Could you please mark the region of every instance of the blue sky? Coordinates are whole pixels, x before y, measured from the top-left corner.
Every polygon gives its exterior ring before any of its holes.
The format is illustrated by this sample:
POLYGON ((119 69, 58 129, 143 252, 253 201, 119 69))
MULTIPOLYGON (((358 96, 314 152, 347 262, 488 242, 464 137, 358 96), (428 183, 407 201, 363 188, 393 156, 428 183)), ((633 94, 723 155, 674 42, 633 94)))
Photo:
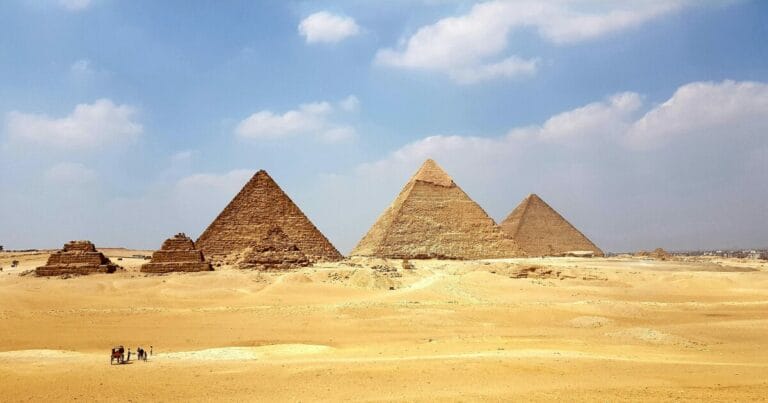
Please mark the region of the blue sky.
POLYGON ((58 247, 69 239, 91 239, 98 245, 153 248, 179 230, 196 237, 256 170, 265 168, 344 254, 350 250, 425 158, 435 158, 497 222, 528 194, 535 191, 603 248, 612 251, 661 247, 676 249, 768 246, 768 40, 768 3, 759 1, 619 1, 479 2, 440 0, 376 2, 13 0, 0 2, 0 241, 7 248, 58 247))

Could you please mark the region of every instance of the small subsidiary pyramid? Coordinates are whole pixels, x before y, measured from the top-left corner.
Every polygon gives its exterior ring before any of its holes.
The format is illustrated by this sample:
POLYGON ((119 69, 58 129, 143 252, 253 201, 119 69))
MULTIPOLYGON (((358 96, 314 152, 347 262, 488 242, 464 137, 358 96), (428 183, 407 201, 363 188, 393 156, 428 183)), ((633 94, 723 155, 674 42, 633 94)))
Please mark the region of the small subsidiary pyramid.
POLYGON ((550 256, 563 255, 569 252, 593 252, 595 256, 603 256, 603 252, 591 241, 537 195, 532 193, 522 201, 507 217, 501 224, 501 227, 511 239, 515 240, 522 250, 530 256, 550 256))
POLYGON ((296 205, 264 170, 259 170, 200 236, 196 244, 210 260, 219 261, 232 253, 240 252, 263 239, 272 227, 279 227, 311 261, 330 261, 339 260, 343 257, 328 240, 312 223, 296 205))
POLYGON ((84 240, 82 241, 71 241, 65 244, 61 250, 50 255, 47 261, 46 265, 36 268, 36 276, 42 276, 71 275, 86 275, 96 273, 112 273, 120 267, 111 262, 110 259, 97 250, 92 242, 84 240))
POLYGON ((259 242, 252 245, 243 258, 238 264, 238 268, 245 269, 272 270, 281 270, 310 265, 310 261, 280 228, 275 226, 271 228, 263 238, 259 242))
POLYGON ((142 265, 140 271, 147 273, 190 272, 205 271, 209 271, 213 269, 210 263, 205 261, 202 251, 196 249, 194 242, 182 232, 173 237, 168 239, 162 244, 161 249, 153 253, 150 263, 142 265))
POLYGON ((351 255, 391 258, 407 258, 478 259, 512 257, 523 255, 515 242, 507 238, 501 230, 482 208, 457 186, 453 179, 432 160, 428 159, 407 183, 393 203, 388 207, 354 249, 351 255))

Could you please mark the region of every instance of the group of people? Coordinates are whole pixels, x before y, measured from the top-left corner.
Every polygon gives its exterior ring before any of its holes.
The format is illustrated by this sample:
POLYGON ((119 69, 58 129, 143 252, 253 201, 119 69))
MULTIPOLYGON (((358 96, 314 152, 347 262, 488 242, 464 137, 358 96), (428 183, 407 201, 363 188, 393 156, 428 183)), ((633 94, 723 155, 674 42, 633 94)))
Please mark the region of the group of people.
MULTIPOLYGON (((127 349, 127 354, 125 354, 123 346, 119 346, 112 349, 112 359, 117 358, 119 364, 127 362, 130 362, 132 353, 130 348, 127 349)), ((149 355, 151 356, 153 353, 153 346, 150 346, 149 352, 140 346, 136 349, 137 359, 140 360, 146 361, 149 355)))
MULTIPOLYGON (((147 359, 147 351, 142 348, 143 347, 138 347, 136 351, 137 351, 138 360, 141 360, 146 361, 147 359)), ((150 346, 150 356, 152 353, 152 346, 150 346)), ((130 356, 130 348, 129 350, 129 358, 130 356)))

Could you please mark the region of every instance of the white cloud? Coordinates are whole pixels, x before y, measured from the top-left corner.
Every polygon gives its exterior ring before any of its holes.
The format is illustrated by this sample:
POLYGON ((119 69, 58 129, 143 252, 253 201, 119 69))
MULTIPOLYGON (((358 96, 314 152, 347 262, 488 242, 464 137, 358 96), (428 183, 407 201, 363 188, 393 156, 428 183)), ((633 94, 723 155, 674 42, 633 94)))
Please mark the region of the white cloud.
POLYGON ((509 46, 509 37, 512 32, 525 28, 534 29, 544 39, 556 44, 569 44, 591 39, 636 26, 679 9, 685 4, 681 1, 607 2, 586 1, 566 2, 514 1, 497 0, 474 5, 468 13, 462 16, 445 18, 419 29, 396 48, 379 50, 374 61, 379 64, 399 68, 444 72, 459 83, 467 84, 497 78, 510 78, 535 74, 539 59, 504 54, 509 46))
POLYGON ((255 113, 239 123, 236 129, 236 133, 242 137, 258 139, 268 139, 281 138, 292 135, 318 130, 323 126, 326 116, 332 109, 329 103, 323 102, 321 103, 305 104, 300 106, 297 110, 293 110, 280 114, 276 114, 270 111, 266 110, 255 113))
POLYGON ((307 43, 335 43, 360 33, 360 28, 353 18, 343 16, 335 15, 325 11, 312 14, 301 21, 298 27, 298 32, 305 37, 307 43))
POLYGON ((59 0, 59 4, 65 8, 71 11, 80 11, 86 9, 91 6, 93 0, 59 0))
POLYGON ((89 169, 84 165, 79 163, 64 162, 66 163, 60 163, 51 167, 45 171, 44 176, 47 181, 53 184, 57 184, 63 186, 76 186, 91 183, 97 178, 97 174, 93 171, 89 169))
POLYGON ((468 84, 500 78, 512 78, 533 75, 536 73, 539 63, 539 59, 522 59, 515 56, 511 56, 497 63, 492 63, 476 66, 469 66, 450 71, 449 74, 456 82, 463 84, 468 84))
MULTIPOLYGON (((543 9, 538 14, 534 23, 542 37, 554 43, 561 44, 575 43, 599 37, 614 32, 638 26, 650 20, 678 10, 689 2, 681 0, 667 0, 663 1, 615 2, 606 2, 602 4, 603 10, 596 12, 581 12, 567 8, 564 4, 547 9, 543 9)), ((573 3, 578 5, 578 1, 573 3)))
POLYGON ((632 118, 642 106, 642 99, 640 95, 632 92, 626 92, 609 97, 606 101, 596 102, 565 112, 556 115, 547 120, 541 127, 536 130, 536 135, 540 140, 552 142, 577 142, 589 137, 604 136, 602 137, 614 136, 618 133, 622 133, 626 131, 632 118))
POLYGON ((282 139, 297 136, 317 136, 320 140, 328 142, 338 142, 354 138, 356 134, 354 127, 336 122, 333 118, 338 111, 353 112, 359 109, 359 100, 351 95, 335 105, 329 102, 317 102, 300 105, 297 109, 288 111, 281 114, 266 110, 256 112, 240 122, 235 129, 236 135, 242 138, 257 140, 269 140, 282 139))
POLYGON ((44 146, 73 149, 82 149, 93 148, 114 143, 122 143, 132 141, 144 131, 142 125, 135 120, 136 109, 127 105, 117 105, 108 99, 100 99, 91 104, 78 104, 70 115, 62 118, 54 118, 40 114, 32 114, 15 111, 10 112, 7 117, 5 126, 6 132, 12 139, 44 146))
POLYGON ((710 82, 697 82, 680 87, 670 99, 654 108, 633 124, 627 135, 627 141, 631 146, 644 149, 657 147, 684 137, 722 136, 726 139, 735 141, 737 137, 750 134, 768 133, 768 85, 764 83, 725 81, 720 83, 710 82))

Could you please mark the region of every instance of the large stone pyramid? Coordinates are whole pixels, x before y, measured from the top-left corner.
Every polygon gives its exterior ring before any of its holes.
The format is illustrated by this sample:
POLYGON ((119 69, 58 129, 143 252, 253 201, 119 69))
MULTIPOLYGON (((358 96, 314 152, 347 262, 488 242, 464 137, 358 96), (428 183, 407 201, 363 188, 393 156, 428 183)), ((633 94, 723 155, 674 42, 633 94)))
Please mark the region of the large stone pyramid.
POLYGON ((196 242, 197 247, 201 249, 210 260, 220 261, 228 255, 242 251, 263 239, 272 227, 279 227, 311 261, 328 261, 338 260, 343 257, 328 240, 310 221, 304 214, 264 170, 259 170, 241 190, 202 234, 196 242))
POLYGON ((507 217, 501 224, 502 229, 506 232, 511 239, 515 240, 525 253, 531 256, 550 256, 563 255, 568 252, 585 251, 591 251, 596 256, 603 256, 603 252, 591 241, 537 195, 532 193, 522 201, 507 217))
POLYGON ((84 241, 71 241, 65 244, 62 250, 56 252, 50 255, 47 261, 46 265, 36 268, 36 276, 75 275, 86 275, 96 273, 112 273, 120 267, 111 262, 107 257, 97 250, 92 242, 83 240, 84 241))
POLYGON ((475 259, 513 257, 523 255, 515 242, 507 238, 501 230, 479 205, 474 202, 433 160, 428 159, 408 182, 393 203, 388 207, 358 244, 351 254, 361 256, 372 256, 390 258, 416 258, 475 259))
POLYGON ((153 252, 151 262, 143 265, 139 271, 149 273, 187 272, 208 271, 213 270, 211 264, 205 261, 202 251, 196 249, 194 242, 182 232, 166 240, 162 245, 160 250, 153 252))

